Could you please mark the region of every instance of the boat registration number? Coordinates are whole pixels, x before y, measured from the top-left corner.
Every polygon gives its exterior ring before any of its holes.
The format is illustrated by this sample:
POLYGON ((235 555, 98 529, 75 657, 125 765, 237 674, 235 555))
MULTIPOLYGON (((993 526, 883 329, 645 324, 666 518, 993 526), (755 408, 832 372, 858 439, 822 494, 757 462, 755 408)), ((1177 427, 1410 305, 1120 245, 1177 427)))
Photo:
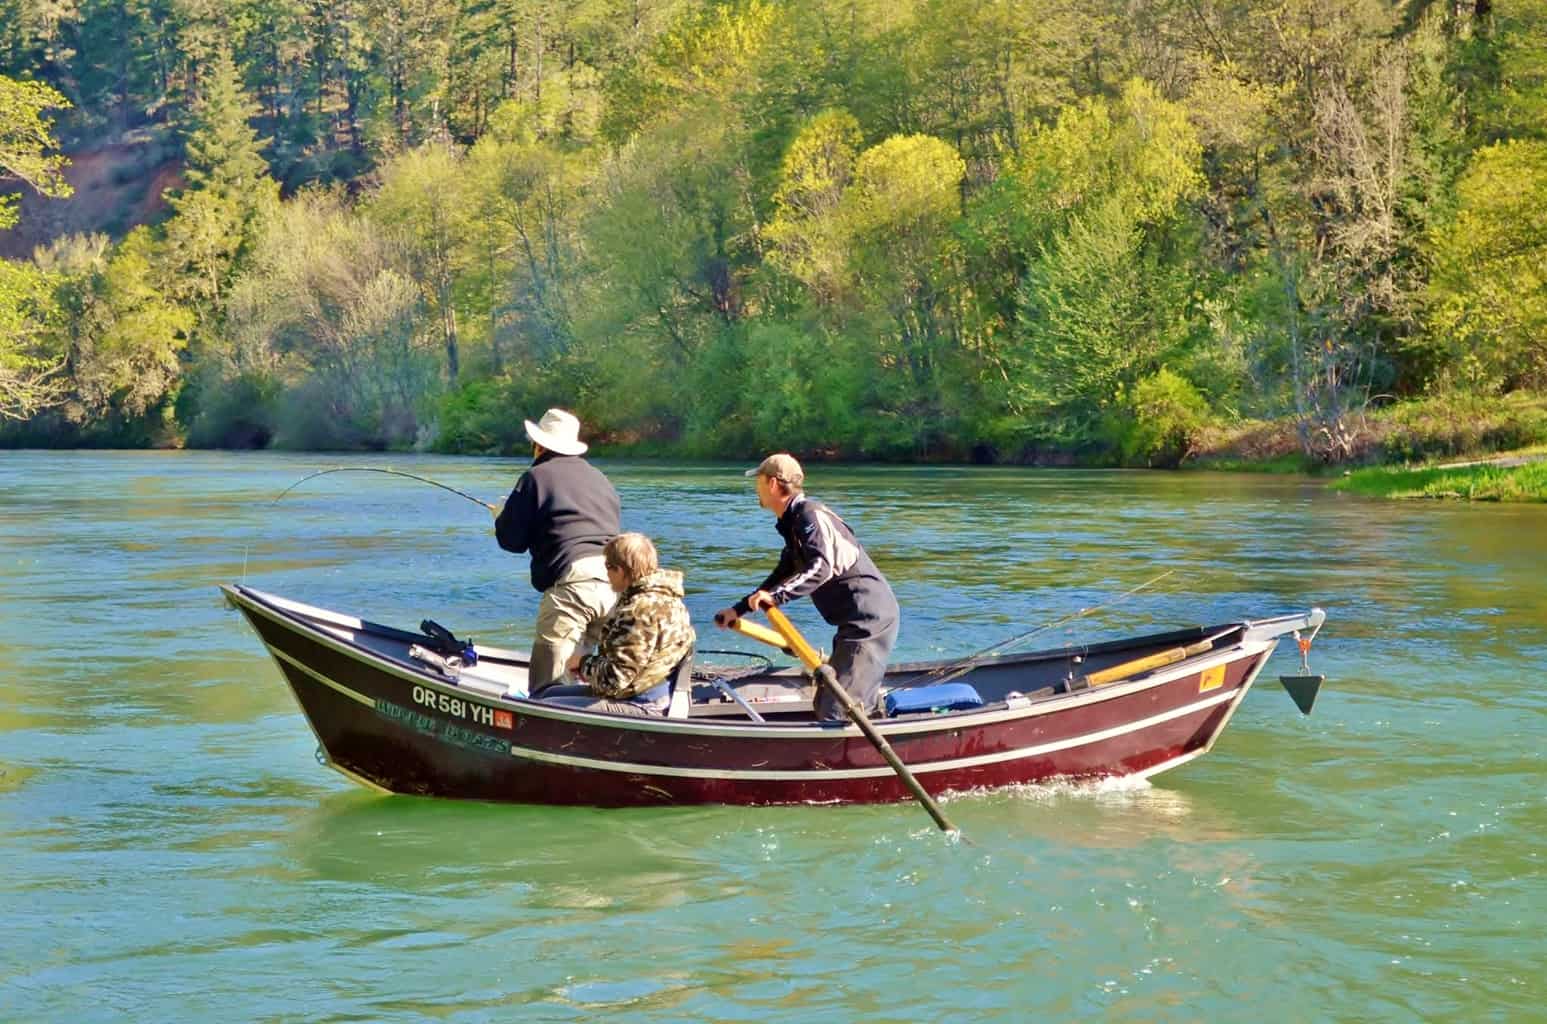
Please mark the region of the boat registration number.
POLYGON ((1199 693, 1205 692, 1219 688, 1223 684, 1225 676, 1225 665, 1216 665, 1204 670, 1200 676, 1199 693))
POLYGON ((416 703, 428 708, 456 717, 491 726, 496 725, 496 713, 494 709, 467 701, 426 687, 416 685, 413 689, 413 698, 416 703))

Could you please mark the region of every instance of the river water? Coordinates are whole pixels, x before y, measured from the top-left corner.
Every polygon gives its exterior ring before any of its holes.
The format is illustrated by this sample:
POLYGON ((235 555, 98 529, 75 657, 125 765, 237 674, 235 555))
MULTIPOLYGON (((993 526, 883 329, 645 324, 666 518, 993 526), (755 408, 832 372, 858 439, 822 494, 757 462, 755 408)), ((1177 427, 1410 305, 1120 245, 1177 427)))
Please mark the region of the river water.
MULTIPOLYGON (((900 659, 961 655, 1172 572, 1150 588, 1045 635, 1047 645, 1325 606, 1330 616, 1311 659, 1330 678, 1312 717, 1302 718, 1274 680, 1297 663, 1283 647, 1211 754, 1149 783, 1041 787, 951 798, 947 810, 975 844, 945 840, 916 806, 593 810, 491 805, 372 795, 315 763, 313 738, 272 662, 215 586, 233 580, 412 629, 426 615, 486 642, 522 646, 537 608, 523 559, 497 550, 484 509, 402 478, 352 473, 318 477, 275 503, 282 488, 322 466, 380 465, 430 476, 496 501, 523 468, 515 460, 176 453, 0 453, 0 1021, 415 1020, 843 1021, 1196 1020, 1545 1020, 1547 628, 1547 508, 1383 503, 1333 494, 1316 482, 1265 476, 942 468, 813 468, 807 486, 848 518, 893 582, 904 610, 900 659)), ((737 466, 602 462, 623 497, 626 526, 655 536, 666 564, 685 570, 702 647, 752 648, 707 626, 712 611, 752 588, 772 564, 778 538, 737 466)), ((796 623, 826 639, 809 607, 794 607, 796 623)))

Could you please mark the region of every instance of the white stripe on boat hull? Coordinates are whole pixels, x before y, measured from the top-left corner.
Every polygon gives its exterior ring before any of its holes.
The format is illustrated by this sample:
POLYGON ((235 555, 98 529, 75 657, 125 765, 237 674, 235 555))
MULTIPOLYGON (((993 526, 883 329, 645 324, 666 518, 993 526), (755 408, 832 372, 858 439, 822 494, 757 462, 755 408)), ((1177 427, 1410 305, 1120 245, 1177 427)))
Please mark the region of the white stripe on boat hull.
MULTIPOLYGON (((766 771, 723 768, 691 768, 623 762, 542 751, 511 744, 510 753, 516 758, 616 774, 670 778, 697 778, 742 781, 818 781, 893 777, 894 773, 889 766, 849 769, 771 770, 766 771)), ((1067 749, 1099 743, 1215 707, 1244 695, 1245 687, 1229 690, 1172 710, 1101 731, 1039 745, 966 758, 909 764, 915 775, 960 770, 1034 757, 1067 749)), ((271 653, 317 681, 366 706, 375 707, 375 701, 309 667, 289 655, 270 647, 271 653)), ((1206 746, 1183 757, 1204 753, 1206 746)), ((1162 769, 1158 767, 1140 774, 1146 776, 1162 769)))

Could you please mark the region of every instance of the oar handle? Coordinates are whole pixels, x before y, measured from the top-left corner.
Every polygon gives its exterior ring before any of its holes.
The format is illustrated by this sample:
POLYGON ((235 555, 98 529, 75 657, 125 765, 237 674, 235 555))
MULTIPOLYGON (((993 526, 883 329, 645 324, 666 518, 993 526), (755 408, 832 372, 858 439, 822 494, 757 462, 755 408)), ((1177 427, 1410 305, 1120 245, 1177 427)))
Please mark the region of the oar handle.
POLYGON ((791 649, 784 638, 778 633, 749 620, 744 617, 739 617, 729 624, 729 628, 750 638, 777 648, 790 655, 795 657, 795 651, 791 649))

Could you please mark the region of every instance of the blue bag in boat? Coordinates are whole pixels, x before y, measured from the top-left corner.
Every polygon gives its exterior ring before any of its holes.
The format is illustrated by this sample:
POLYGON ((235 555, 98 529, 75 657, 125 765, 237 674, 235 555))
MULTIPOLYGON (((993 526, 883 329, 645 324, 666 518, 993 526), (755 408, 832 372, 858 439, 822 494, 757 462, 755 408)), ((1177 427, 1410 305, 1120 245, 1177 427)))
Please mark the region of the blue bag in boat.
POLYGON ((894 690, 886 695, 883 703, 885 714, 889 717, 912 713, 937 713, 981 707, 985 703, 974 687, 966 683, 950 683, 944 684, 894 690))

